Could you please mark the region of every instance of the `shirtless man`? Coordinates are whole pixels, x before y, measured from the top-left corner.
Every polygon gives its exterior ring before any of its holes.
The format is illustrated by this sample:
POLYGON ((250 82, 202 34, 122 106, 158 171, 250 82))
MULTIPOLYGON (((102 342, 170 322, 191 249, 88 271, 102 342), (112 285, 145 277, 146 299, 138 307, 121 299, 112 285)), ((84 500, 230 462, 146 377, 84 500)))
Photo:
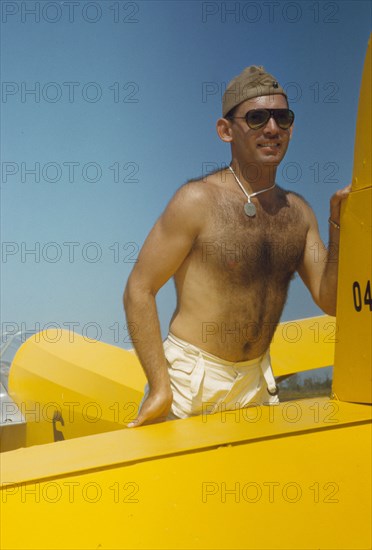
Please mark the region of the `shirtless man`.
POLYGON ((216 122, 219 138, 231 146, 232 160, 229 167, 182 186, 176 193, 146 239, 136 264, 129 278, 124 296, 124 304, 127 320, 137 326, 135 348, 148 379, 148 386, 136 420, 129 427, 202 413, 205 403, 214 403, 208 412, 245 406, 249 403, 276 403, 277 399, 270 366, 268 350, 285 303, 290 280, 297 270, 316 303, 326 314, 335 315, 336 309, 340 204, 350 190, 349 186, 333 195, 330 202, 329 250, 325 248, 320 237, 314 213, 304 199, 275 185, 276 169, 285 154, 292 135, 294 115, 288 111, 287 97, 278 82, 261 67, 252 66, 247 68, 229 84, 223 98, 223 117, 216 122), (169 336, 163 345, 155 299, 157 292, 173 275, 176 287, 177 306, 171 320, 169 336), (315 259, 314 248, 320 252, 315 259))

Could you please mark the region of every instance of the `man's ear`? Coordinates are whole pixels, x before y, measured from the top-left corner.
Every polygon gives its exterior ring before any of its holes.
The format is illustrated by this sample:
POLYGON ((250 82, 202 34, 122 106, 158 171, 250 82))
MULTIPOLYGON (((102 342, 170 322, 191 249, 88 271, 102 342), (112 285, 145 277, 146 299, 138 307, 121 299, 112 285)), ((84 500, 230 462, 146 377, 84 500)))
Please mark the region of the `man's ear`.
POLYGON ((292 133, 293 131, 294 125, 292 123, 292 125, 289 129, 289 139, 290 141, 292 137, 292 133))
POLYGON ((217 133, 220 139, 226 143, 230 143, 232 140, 232 131, 231 122, 225 118, 220 118, 217 120, 216 127, 217 133))

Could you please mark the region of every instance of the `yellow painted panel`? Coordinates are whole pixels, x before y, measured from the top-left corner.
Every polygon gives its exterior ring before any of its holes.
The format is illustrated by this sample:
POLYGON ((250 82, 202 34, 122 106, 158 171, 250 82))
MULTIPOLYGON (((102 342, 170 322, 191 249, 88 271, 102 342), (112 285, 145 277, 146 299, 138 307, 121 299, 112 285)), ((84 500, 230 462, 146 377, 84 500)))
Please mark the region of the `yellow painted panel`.
POLYGON ((276 330, 271 347, 271 356, 273 369, 275 376, 304 371, 333 365, 334 359, 334 348, 337 337, 337 333, 336 318, 327 315, 286 322, 279 324, 276 330))
POLYGON ((222 412, 217 414, 200 416, 132 429, 100 434, 43 445, 3 453, 1 457, 1 481, 17 483, 61 475, 70 472, 79 472, 84 469, 95 469, 136 462, 179 453, 187 453, 221 445, 252 443, 260 440, 294 435, 305 432, 350 426, 371 421, 371 408, 367 406, 331 401, 326 397, 283 403, 276 406, 261 406, 222 412))
POLYGON ((356 135, 352 192, 343 205, 341 219, 338 297, 337 302, 337 323, 339 330, 339 337, 336 345, 333 390, 338 399, 356 402, 372 403, 371 357, 372 347, 372 246, 371 238, 372 176, 372 155, 371 136, 372 132, 371 93, 371 38, 370 38, 365 61, 360 95, 356 135))
POLYGON ((18 351, 11 366, 9 377, 9 393, 19 408, 27 423, 26 436, 26 446, 40 444, 119 429, 136 416, 146 380, 142 369, 135 354, 107 344, 88 339, 76 334, 71 335, 70 331, 48 330, 35 335, 24 343, 18 351))
MULTIPOLYGON (((29 484, 2 488, 1 531, 1 548, 47 549, 191 548, 292 549, 370 549, 370 491, 371 431, 367 424, 304 433, 296 437, 288 436, 204 449, 194 453, 183 453, 107 468, 63 475, 29 484)), ((50 446, 54 448, 79 441, 75 440, 50 446)), ((118 431, 104 436, 119 437, 118 431)), ((227 428, 235 426, 231 418, 227 428)))
POLYGON ((351 193, 344 207, 342 219, 342 230, 341 234, 337 315, 338 339, 335 349, 335 365, 333 377, 333 390, 338 399, 356 402, 372 403, 371 365, 372 337, 372 304, 371 269, 372 265, 371 218, 372 188, 351 193))
POLYGON ((353 175, 352 186, 353 190, 357 190, 372 186, 372 164, 371 160, 372 142, 371 144, 372 136, 371 128, 372 112, 372 99, 371 95, 372 85, 371 73, 372 67, 372 61, 371 46, 372 40, 371 35, 369 41, 365 59, 359 100, 355 142, 353 175))

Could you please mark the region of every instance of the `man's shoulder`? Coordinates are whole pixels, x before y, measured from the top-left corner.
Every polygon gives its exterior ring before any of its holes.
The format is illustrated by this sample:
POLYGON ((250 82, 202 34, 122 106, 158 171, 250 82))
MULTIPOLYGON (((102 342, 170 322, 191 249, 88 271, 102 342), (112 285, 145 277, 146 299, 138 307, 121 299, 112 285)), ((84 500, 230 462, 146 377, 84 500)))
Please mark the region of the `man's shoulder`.
POLYGON ((217 193, 218 191, 216 184, 216 179, 215 175, 207 175, 209 176, 191 179, 186 182, 177 189, 170 202, 179 207, 194 207, 203 208, 206 203, 210 201, 211 197, 217 193))
POLYGON ((300 208, 305 211, 312 211, 311 205, 309 203, 302 195, 294 191, 287 190, 283 189, 285 193, 290 204, 291 204, 300 208))
POLYGON ((226 178, 226 169, 218 169, 214 171, 207 174, 190 179, 185 183, 190 184, 196 183, 200 187, 207 188, 207 190, 211 186, 215 187, 215 186, 220 184, 224 182, 226 178))
POLYGON ((317 225, 317 222, 315 214, 309 202, 300 194, 294 191, 290 191, 286 190, 287 199, 290 205, 291 206, 300 213, 300 215, 303 221, 309 228, 317 225))
POLYGON ((205 213, 207 210, 209 202, 208 197, 208 193, 202 181, 195 180, 188 181, 179 187, 174 193, 167 205, 160 218, 162 224, 181 231, 185 230, 198 234, 204 223, 205 213))

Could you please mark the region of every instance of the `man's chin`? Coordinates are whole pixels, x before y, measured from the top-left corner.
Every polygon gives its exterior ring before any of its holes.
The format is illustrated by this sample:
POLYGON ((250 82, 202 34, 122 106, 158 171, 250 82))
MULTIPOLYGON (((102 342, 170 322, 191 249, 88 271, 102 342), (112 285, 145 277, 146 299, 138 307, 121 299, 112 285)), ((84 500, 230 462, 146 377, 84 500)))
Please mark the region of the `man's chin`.
POLYGON ((260 159, 260 164, 263 166, 273 166, 275 167, 279 165, 283 158, 283 157, 278 158, 276 157, 268 157, 264 159, 260 159))
POLYGON ((281 150, 275 150, 270 152, 266 152, 260 151, 259 158, 259 162, 264 165, 273 166, 278 166, 284 158, 286 151, 281 148, 281 150))

